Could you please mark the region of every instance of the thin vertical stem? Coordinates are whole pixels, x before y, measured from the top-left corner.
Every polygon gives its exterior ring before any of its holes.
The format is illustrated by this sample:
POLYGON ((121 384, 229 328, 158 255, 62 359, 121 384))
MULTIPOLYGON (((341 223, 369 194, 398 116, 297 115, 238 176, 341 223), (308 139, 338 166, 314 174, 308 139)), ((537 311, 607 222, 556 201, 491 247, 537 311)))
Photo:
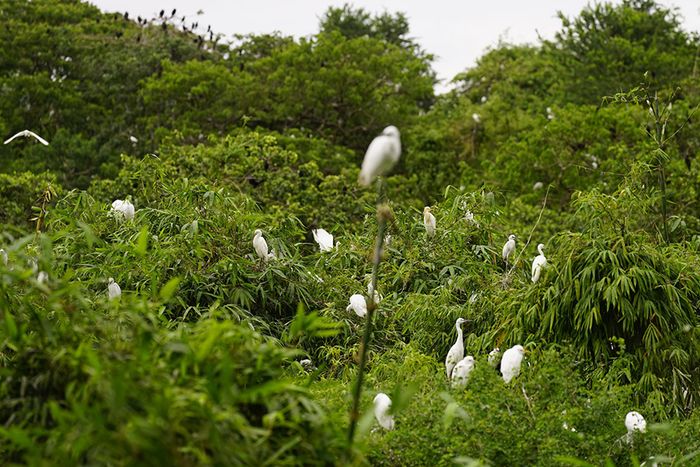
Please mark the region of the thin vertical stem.
POLYGON ((372 276, 371 283, 371 294, 368 301, 365 330, 360 348, 360 359, 358 373, 353 392, 353 397, 352 408, 350 414, 350 423, 348 433, 348 451, 352 449, 357 423, 359 419, 359 409, 364 375, 369 345, 371 338, 374 312, 377 306, 374 300, 374 291, 376 291, 378 273, 383 247, 384 235, 389 217, 389 210, 383 203, 385 196, 383 179, 379 179, 378 184, 378 205, 377 209, 378 229, 374 250, 372 276))

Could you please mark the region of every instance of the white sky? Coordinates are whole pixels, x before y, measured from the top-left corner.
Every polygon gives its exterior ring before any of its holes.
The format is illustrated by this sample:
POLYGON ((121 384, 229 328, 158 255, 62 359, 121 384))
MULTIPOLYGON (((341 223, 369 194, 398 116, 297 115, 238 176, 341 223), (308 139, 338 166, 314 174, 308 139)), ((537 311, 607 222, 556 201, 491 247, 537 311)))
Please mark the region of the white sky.
MULTIPOLYGON (((555 14, 560 10, 570 17, 575 16, 590 1, 586 0, 560 0, 556 1, 530 0, 378 0, 199 0, 195 2, 186 0, 90 0, 104 11, 129 12, 132 17, 139 15, 153 18, 162 8, 168 12, 177 7, 177 14, 188 16, 188 22, 198 21, 201 29, 210 24, 215 32, 227 35, 237 34, 280 32, 297 37, 317 33, 319 19, 329 6, 341 6, 346 3, 374 12, 403 12, 408 16, 412 37, 416 38, 425 50, 437 56, 433 66, 443 83, 437 89, 444 90, 446 85, 456 74, 473 65, 485 49, 498 43, 501 38, 512 43, 535 43, 538 37, 551 38, 561 25, 555 14), (196 16, 197 10, 203 10, 203 15, 196 16)), ((684 28, 689 31, 700 31, 700 7, 696 0, 661 0, 661 4, 678 7, 684 19, 684 28)))

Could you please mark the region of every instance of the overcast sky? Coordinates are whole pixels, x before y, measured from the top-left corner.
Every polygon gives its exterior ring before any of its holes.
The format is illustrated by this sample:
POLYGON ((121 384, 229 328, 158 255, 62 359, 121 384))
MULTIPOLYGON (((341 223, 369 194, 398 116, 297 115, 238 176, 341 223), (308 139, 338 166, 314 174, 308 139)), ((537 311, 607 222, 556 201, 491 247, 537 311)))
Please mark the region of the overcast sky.
MULTIPOLYGON (((363 0, 348 1, 344 0, 197 0, 91 0, 93 4, 106 11, 128 12, 133 16, 138 15, 152 17, 163 8, 168 12, 177 7, 178 13, 194 19, 198 10, 205 12, 197 18, 200 25, 211 25, 214 31, 225 35, 255 33, 266 33, 277 31, 297 37, 313 34, 318 30, 319 19, 329 6, 341 6, 346 3, 374 12, 404 12, 409 18, 411 34, 428 52, 437 56, 433 66, 442 82, 441 89, 458 73, 473 65, 485 49, 498 43, 499 39, 514 43, 535 43, 539 35, 548 39, 559 29, 560 21, 555 17, 558 10, 573 17, 589 2, 585 0, 560 0, 556 1, 530 0, 381 0, 377 1, 363 0)), ((663 0, 661 4, 678 7, 684 19, 685 30, 700 31, 700 9, 697 0, 663 0)))

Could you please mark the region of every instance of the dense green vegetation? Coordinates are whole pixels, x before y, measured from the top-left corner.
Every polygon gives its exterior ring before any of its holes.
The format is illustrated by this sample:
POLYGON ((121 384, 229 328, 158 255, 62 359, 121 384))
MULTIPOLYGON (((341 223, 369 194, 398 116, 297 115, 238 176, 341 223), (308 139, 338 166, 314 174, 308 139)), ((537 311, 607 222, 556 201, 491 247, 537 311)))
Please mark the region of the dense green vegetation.
POLYGON ((77 0, 0 1, 0 133, 8 137, 27 127, 51 141, 46 147, 24 137, 0 147, 0 247, 8 253, 7 265, 0 261, 0 460, 9 465, 335 465, 641 465, 698 465, 700 461, 700 185, 698 126, 700 36, 683 30, 675 13, 649 0, 594 5, 563 21, 558 35, 533 47, 500 43, 454 80, 454 90, 435 96, 431 55, 410 38, 409 21, 400 13, 373 14, 350 6, 328 9, 315 35, 300 39, 275 34, 225 38, 173 10, 148 19, 106 13, 77 0), (377 190, 356 183, 368 142, 390 123, 401 130, 403 156, 386 181, 389 218, 376 289, 384 296, 374 315, 357 437, 351 446, 347 440, 352 385, 357 375, 366 320, 346 310, 350 294, 367 294, 377 230, 377 190), (477 361, 465 390, 449 387, 443 359, 455 339, 455 319, 464 318, 465 351, 477 361), (521 374, 507 386, 486 360, 488 352, 516 344, 528 349, 521 374), (392 432, 378 429, 370 407, 377 391, 391 395, 397 426, 392 432), (645 415, 649 429, 628 439, 623 419, 633 409, 645 415), (537 243, 545 243, 548 265, 538 283, 529 279, 537 243), (276 258, 263 263, 251 245, 254 231, 260 228, 276 258), (340 243, 334 250, 320 253, 311 230, 328 229, 340 243), (114 199, 128 199, 137 207, 134 220, 125 220, 109 210, 114 199), (519 237, 511 269, 501 261, 501 247, 512 232, 519 237), (435 238, 426 237, 421 210, 430 205, 438 223, 435 238), (120 299, 108 299, 108 278, 122 286, 120 299))

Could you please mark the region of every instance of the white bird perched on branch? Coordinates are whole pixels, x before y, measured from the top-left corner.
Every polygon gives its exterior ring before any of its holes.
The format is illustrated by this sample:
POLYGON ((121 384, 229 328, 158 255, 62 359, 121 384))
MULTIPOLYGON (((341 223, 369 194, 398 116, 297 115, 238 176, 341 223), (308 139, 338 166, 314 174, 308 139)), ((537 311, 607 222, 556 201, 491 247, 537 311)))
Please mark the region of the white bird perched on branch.
POLYGON ((540 254, 534 258, 532 265, 532 275, 531 279, 534 284, 539 280, 541 273, 542 269, 547 266, 547 260, 543 253, 544 244, 539 244, 537 248, 539 253, 540 254))
POLYGON ((116 214, 122 216, 127 220, 133 220, 135 214, 135 210, 134 206, 130 201, 126 200, 121 200, 117 199, 112 203, 112 207, 111 211, 116 214))
POLYGON ((455 366, 452 373, 452 387, 462 388, 466 385, 469 375, 473 369, 475 364, 474 357, 472 356, 467 356, 458 362, 455 366))
POLYGON ((333 249, 334 244, 334 240, 333 235, 328 232, 324 229, 313 229, 312 232, 314 240, 319 244, 320 250, 321 252, 330 251, 333 249))
POLYGON ((524 348, 520 345, 516 345, 505 351, 501 360, 501 372, 505 383, 509 383, 511 380, 519 375, 522 361, 525 353, 524 348))
POLYGON ((516 235, 510 234, 507 241, 504 245, 502 249, 502 258, 505 262, 507 268, 509 257, 514 253, 516 245, 516 235))
POLYGON ((44 145, 49 145, 48 141, 47 141, 35 133, 29 130, 24 130, 19 132, 13 136, 8 139, 4 141, 4 144, 8 144, 15 139, 19 137, 23 137, 27 138, 32 137, 44 145))
POLYGON ((375 417, 381 427, 387 430, 394 430, 394 418, 389 413, 392 403, 391 399, 384 393, 378 393, 373 400, 374 412, 375 417))
POLYGON ((454 368, 457 363, 464 358, 464 352, 463 333, 461 326, 466 320, 460 317, 456 321, 455 326, 457 330, 457 339, 447 354, 445 362, 447 378, 451 379, 454 368))
POLYGON ((108 296, 109 300, 112 300, 117 299, 121 297, 121 290, 120 286, 116 283, 112 277, 111 276, 108 280, 108 296))
POLYGON ((435 216, 431 212, 431 207, 424 207, 423 216, 424 216, 423 221, 428 237, 434 237, 436 229, 436 220, 435 216))
POLYGON ((646 431, 646 422, 643 416, 639 413, 635 411, 630 411, 626 416, 625 421, 625 425, 629 435, 636 431, 643 433, 646 431))
POLYGON ((360 294, 353 294, 350 298, 350 304, 346 307, 346 311, 354 311, 357 316, 361 317, 365 317, 367 313, 367 307, 366 300, 364 296, 360 294))
POLYGON ((259 257, 265 262, 266 262, 271 258, 275 257, 274 253, 269 253, 268 246, 266 241, 262 235, 262 231, 260 229, 256 229, 254 233, 253 245, 256 252, 259 257))
POLYGON ((488 356, 487 360, 489 364, 490 365, 495 368, 499 366, 500 360, 500 348, 496 347, 488 354, 488 356))
POLYGON ((383 175, 389 171, 399 160, 401 153, 400 131, 394 126, 387 126, 380 135, 373 139, 368 148, 362 163, 361 170, 358 179, 359 185, 369 186, 376 177, 383 175))

